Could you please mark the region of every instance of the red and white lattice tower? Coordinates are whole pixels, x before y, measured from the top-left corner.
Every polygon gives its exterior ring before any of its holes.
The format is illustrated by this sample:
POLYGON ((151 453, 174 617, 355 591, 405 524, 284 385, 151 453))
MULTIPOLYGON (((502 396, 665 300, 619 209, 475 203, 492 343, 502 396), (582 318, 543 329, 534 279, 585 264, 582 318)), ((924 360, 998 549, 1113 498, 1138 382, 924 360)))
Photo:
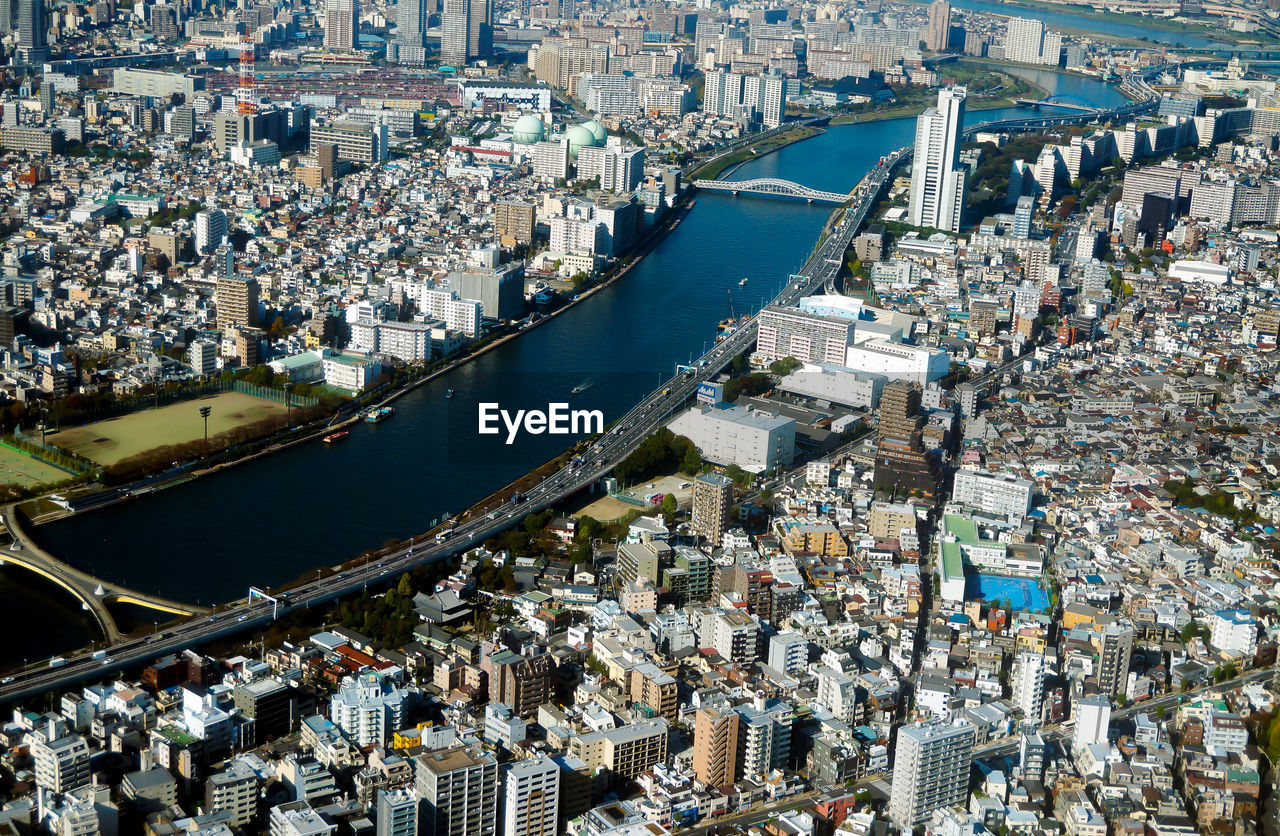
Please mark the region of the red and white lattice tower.
POLYGON ((257 106, 255 92, 255 68, 256 50, 254 41, 248 24, 244 24, 244 30, 240 36, 239 69, 239 80, 237 90, 237 113, 245 115, 251 115, 257 113, 257 106))

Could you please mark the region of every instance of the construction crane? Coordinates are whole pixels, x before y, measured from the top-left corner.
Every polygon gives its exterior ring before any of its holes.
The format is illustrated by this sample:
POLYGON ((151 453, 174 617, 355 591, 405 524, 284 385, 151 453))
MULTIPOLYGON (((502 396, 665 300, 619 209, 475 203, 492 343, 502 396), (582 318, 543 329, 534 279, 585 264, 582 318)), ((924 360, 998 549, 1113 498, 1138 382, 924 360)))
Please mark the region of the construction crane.
POLYGON ((239 67, 239 78, 237 90, 237 113, 243 115, 252 115, 257 113, 257 105, 255 93, 255 71, 256 47, 249 26, 246 22, 240 36, 239 67))

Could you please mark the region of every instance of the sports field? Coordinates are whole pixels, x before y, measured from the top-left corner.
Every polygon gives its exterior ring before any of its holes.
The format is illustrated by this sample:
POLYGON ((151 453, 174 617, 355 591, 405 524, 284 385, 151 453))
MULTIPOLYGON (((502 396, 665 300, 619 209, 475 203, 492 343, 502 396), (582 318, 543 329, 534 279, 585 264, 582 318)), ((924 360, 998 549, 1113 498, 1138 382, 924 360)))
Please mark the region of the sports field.
POLYGON ((73 475, 6 445, 0 445, 0 484, 16 484, 26 487, 61 481, 69 478, 73 475))
POLYGON ((198 440, 204 437, 204 425, 198 409, 204 406, 212 407, 207 429, 210 436, 284 412, 285 404, 237 392, 224 392, 164 406, 159 409, 146 409, 117 418, 65 430, 48 436, 48 442, 107 466, 158 447, 198 440))

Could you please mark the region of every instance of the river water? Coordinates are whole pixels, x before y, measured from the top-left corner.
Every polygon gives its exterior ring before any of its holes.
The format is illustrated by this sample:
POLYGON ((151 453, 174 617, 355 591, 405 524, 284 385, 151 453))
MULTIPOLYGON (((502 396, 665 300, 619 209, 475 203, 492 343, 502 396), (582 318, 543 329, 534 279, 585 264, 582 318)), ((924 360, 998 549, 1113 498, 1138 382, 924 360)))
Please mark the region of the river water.
MULTIPOLYGON (((248 585, 276 586, 318 566, 334 565, 389 540, 426 530, 434 518, 457 512, 565 450, 572 438, 522 435, 512 446, 477 434, 477 403, 497 402, 505 409, 542 406, 556 400, 603 412, 609 421, 621 414, 679 364, 704 350, 722 318, 758 309, 804 261, 832 207, 782 199, 703 192, 681 224, 622 280, 548 323, 401 398, 391 421, 354 427, 348 440, 332 446, 310 443, 138 500, 42 527, 41 534, 59 556, 102 577, 167 597, 206 604, 246 595, 248 585)), ((914 118, 842 126, 744 165, 731 175, 734 180, 772 175, 826 190, 848 191, 881 156, 913 140, 914 118)), ((85 643, 93 635, 74 605, 26 595, 27 575, 0 569, 0 603, 38 649, 18 651, 19 641, 0 648, 0 662, 56 653, 85 643)), ((1048 90, 1109 106, 1125 100, 1115 89, 1093 80, 1041 70, 1016 71, 1048 90)), ((1026 111, 1011 108, 970 112, 970 122, 1018 117, 1026 111)))

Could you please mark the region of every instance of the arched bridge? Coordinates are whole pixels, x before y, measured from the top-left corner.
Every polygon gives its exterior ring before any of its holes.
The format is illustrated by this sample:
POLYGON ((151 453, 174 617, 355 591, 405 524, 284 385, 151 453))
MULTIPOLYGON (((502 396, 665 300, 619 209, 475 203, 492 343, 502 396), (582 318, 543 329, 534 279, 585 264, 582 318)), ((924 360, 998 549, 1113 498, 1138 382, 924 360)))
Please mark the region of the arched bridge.
POLYGON ((1017 99, 1015 103, 1021 106, 1028 106, 1037 108, 1046 106, 1083 112, 1100 112, 1100 108, 1083 99, 1067 95, 1056 95, 1038 99, 1017 99))
POLYGON ((31 571, 58 585, 75 597, 86 611, 91 613, 109 642, 114 643, 122 639, 122 634, 107 604, 113 602, 133 605, 174 615, 187 616, 210 612, 208 608, 199 607, 135 591, 97 578, 57 559, 40 548, 21 527, 13 504, 0 508, 0 565, 11 565, 31 571))
POLYGON ((849 199, 849 194, 817 190, 791 181, 775 178, 758 178, 741 181, 698 180, 693 184, 699 189, 729 191, 735 194, 745 192, 757 194, 786 196, 801 198, 811 202, 815 201, 835 203, 843 203, 849 199))

